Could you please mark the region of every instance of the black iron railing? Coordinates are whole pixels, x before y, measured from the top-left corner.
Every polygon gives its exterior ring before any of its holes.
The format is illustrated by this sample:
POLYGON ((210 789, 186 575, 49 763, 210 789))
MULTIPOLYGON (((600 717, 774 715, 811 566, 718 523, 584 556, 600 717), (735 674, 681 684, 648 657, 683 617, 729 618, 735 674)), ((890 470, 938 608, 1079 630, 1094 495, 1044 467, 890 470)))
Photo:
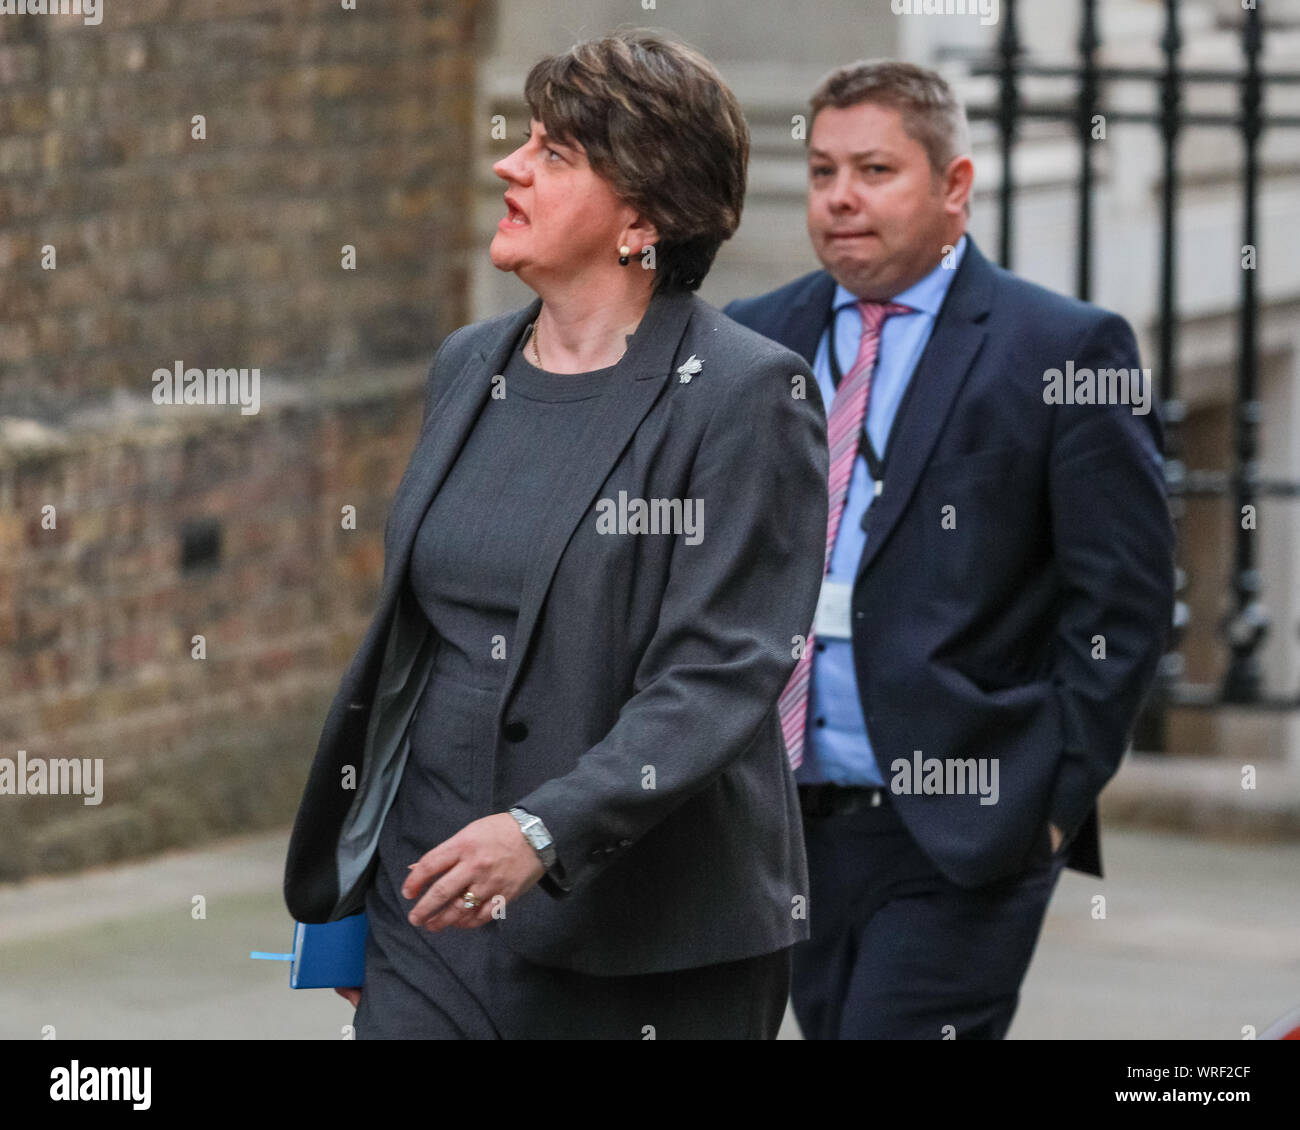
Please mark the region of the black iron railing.
MULTIPOLYGON (((1017 190, 1011 161, 1025 119, 1061 120, 1075 125, 1079 144, 1076 263, 1076 296, 1090 300, 1092 287, 1095 120, 1156 126, 1163 144, 1157 357, 1162 418, 1166 434, 1165 472, 1177 527, 1187 521, 1186 500, 1193 497, 1232 498, 1239 514, 1262 498, 1300 498, 1300 483, 1263 479, 1259 472, 1258 335, 1256 269, 1241 269, 1232 466, 1228 469, 1187 469, 1179 429, 1187 413, 1181 398, 1177 352, 1178 315, 1176 226, 1180 184, 1178 153, 1181 132, 1188 126, 1233 129, 1242 140, 1240 179, 1242 194, 1241 236, 1243 247, 1257 248, 1258 144, 1263 129, 1300 128, 1300 115, 1266 115, 1262 99, 1267 85, 1300 83, 1300 72, 1261 71, 1264 29, 1258 6, 1242 10, 1240 69, 1224 70, 1182 67, 1179 0, 1166 0, 1161 67, 1099 66, 1098 0, 1080 0, 1076 66, 1045 65, 1026 57, 1017 30, 1017 0, 1002 0, 1000 33, 996 53, 973 61, 972 73, 997 76, 1000 92, 994 105, 968 107, 969 117, 997 123, 1002 177, 999 193, 1001 263, 1012 268, 1017 190), (1190 84, 1231 84, 1240 93, 1235 113, 1188 112, 1184 107, 1184 91, 1190 84), (1102 108, 1106 83, 1146 81, 1158 92, 1158 108, 1148 112, 1102 108), (1030 104, 1021 93, 1022 80, 1032 75, 1074 80, 1074 99, 1050 104, 1030 104)), ((1227 653, 1226 674, 1218 685, 1186 682, 1181 648, 1187 624, 1186 577, 1180 561, 1173 641, 1162 665, 1159 689, 1149 707, 1146 730, 1167 705, 1214 706, 1226 703, 1288 709, 1300 706, 1300 693, 1268 694, 1264 688, 1257 655, 1270 627, 1261 589, 1255 531, 1238 520, 1233 548, 1232 611, 1222 630, 1227 653)))

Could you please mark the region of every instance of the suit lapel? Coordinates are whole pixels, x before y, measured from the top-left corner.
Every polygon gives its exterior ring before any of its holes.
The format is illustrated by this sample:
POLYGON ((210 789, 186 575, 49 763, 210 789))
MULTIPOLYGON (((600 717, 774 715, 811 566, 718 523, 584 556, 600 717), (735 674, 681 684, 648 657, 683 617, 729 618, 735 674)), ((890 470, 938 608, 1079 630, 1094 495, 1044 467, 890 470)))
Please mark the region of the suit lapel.
POLYGON ((690 291, 654 295, 627 349, 572 453, 564 474, 558 478, 544 527, 546 533, 534 553, 525 580, 515 634, 497 716, 499 725, 520 673, 546 595, 564 549, 599 490, 672 374, 672 365, 696 300, 690 291))
POLYGON ((897 431, 890 439, 884 491, 873 503, 870 531, 855 577, 860 578, 883 546, 909 502, 960 389, 981 348, 988 331, 982 325, 990 309, 993 272, 969 237, 966 250, 938 315, 931 336, 911 378, 910 402, 896 424, 897 431))
MULTIPOLYGON (((624 356, 617 365, 579 442, 574 445, 564 474, 558 476, 543 527, 546 533, 534 550, 525 576, 518 619, 498 714, 498 722, 518 677, 542 604, 563 551, 583 515, 672 373, 672 364, 695 303, 693 292, 654 294, 624 356)), ((495 335, 474 353, 461 376, 456 377, 423 431, 394 501, 391 532, 392 544, 381 597, 381 608, 394 598, 409 567, 413 545, 418 528, 490 394, 493 376, 502 372, 523 329, 535 319, 542 303, 540 298, 505 321, 495 335)))
POLYGON ((441 486, 491 391, 493 376, 503 371, 512 349, 526 325, 535 319, 542 303, 540 297, 508 319, 494 338, 473 353, 463 372, 452 380, 436 411, 431 412, 394 499, 391 522, 391 550, 386 557, 386 568, 380 607, 397 592, 408 568, 415 536, 427 508, 441 486))
POLYGON ((801 296, 787 307, 777 311, 778 319, 774 325, 761 331, 767 336, 804 357, 810 368, 812 368, 836 287, 835 279, 825 270, 814 274, 801 296))

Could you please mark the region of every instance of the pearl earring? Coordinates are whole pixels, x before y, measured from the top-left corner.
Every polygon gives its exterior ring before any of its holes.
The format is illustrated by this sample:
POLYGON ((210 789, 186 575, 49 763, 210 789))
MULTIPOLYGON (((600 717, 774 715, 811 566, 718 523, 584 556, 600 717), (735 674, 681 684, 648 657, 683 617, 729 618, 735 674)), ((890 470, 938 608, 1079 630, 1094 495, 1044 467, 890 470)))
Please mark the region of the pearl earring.
POLYGON ((620 254, 619 263, 622 266, 627 266, 629 263, 630 248, 626 245, 622 245, 619 249, 620 254))

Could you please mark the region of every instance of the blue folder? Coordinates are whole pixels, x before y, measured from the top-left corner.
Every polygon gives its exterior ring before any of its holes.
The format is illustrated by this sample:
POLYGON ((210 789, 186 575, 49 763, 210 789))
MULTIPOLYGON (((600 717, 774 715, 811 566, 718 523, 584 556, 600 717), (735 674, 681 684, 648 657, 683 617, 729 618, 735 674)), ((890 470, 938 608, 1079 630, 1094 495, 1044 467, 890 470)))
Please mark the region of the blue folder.
POLYGON ((293 953, 276 953, 252 952, 249 957, 265 960, 283 960, 291 962, 290 984, 293 989, 333 987, 361 987, 364 983, 365 947, 368 929, 367 917, 364 912, 339 920, 321 924, 295 923, 293 953))

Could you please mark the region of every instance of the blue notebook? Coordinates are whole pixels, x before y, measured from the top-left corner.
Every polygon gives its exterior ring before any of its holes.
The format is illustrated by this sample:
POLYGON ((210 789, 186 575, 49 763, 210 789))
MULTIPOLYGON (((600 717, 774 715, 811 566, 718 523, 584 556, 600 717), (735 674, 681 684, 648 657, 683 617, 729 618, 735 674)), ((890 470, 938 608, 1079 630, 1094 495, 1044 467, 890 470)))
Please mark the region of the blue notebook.
POLYGON ((364 984, 364 959, 368 925, 367 917, 364 912, 340 920, 320 924, 296 923, 292 954, 253 952, 249 956, 256 959, 291 961, 290 988, 359 987, 364 984))

